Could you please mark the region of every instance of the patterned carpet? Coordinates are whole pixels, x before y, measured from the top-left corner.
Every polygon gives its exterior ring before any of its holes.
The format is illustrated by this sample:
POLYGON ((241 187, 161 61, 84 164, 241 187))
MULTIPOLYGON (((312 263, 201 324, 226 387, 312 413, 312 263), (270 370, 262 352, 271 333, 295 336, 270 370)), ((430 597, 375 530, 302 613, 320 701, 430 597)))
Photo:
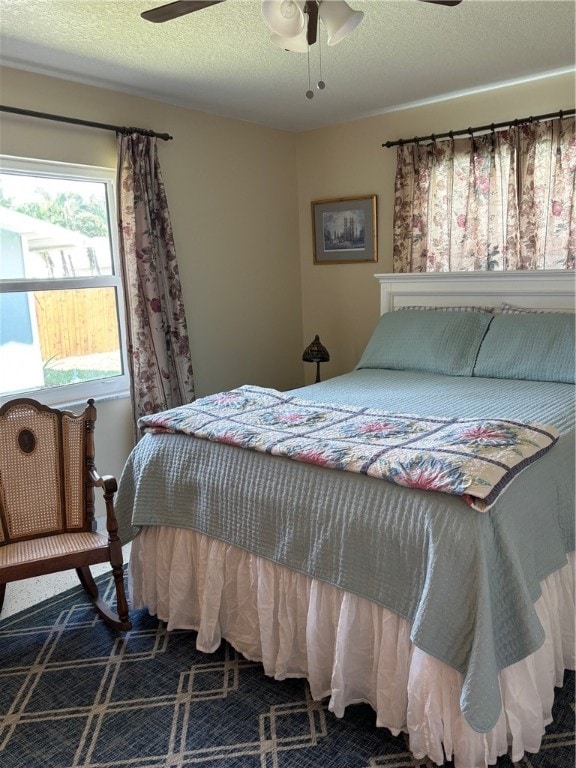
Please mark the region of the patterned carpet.
MULTIPOLYGON (((166 633, 164 627, 144 611, 131 613, 135 628, 125 636, 115 636, 97 617, 79 587, 0 622, 0 767, 5 768, 174 768, 199 765, 214 768, 409 768, 433 764, 413 759, 402 736, 394 738, 384 729, 374 727, 374 713, 368 706, 349 707, 341 721, 327 711, 325 702, 314 702, 303 680, 275 681, 265 676, 260 665, 243 659, 226 643, 212 656, 196 652, 189 632, 166 633)), ((574 673, 567 673, 564 687, 557 694, 554 725, 550 726, 539 755, 527 755, 516 766, 523 768, 574 768, 574 673)), ((498 760, 497 768, 514 768, 507 756, 498 760)), ((109 587, 108 577, 99 578, 109 587)))

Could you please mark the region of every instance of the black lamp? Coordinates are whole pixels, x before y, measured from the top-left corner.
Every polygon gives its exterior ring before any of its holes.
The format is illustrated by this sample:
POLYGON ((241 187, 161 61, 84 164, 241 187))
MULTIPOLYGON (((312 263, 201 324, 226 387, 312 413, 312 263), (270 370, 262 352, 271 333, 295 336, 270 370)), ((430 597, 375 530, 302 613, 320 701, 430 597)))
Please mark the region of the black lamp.
POLYGON ((302 359, 306 362, 314 362, 317 364, 316 375, 316 383, 320 382, 320 363, 329 361, 330 357, 327 350, 320 341, 318 335, 316 335, 312 343, 308 345, 303 354, 302 359))

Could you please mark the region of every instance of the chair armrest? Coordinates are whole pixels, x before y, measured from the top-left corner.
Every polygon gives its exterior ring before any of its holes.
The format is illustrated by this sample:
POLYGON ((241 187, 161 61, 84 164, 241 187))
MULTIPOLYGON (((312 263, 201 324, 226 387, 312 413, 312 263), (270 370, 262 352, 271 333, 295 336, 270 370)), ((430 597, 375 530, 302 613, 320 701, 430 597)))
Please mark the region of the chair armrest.
POLYGON ((114 503, 114 496, 117 490, 117 482, 114 476, 108 475, 100 476, 93 466, 88 472, 90 480, 94 487, 103 488, 106 514, 106 528, 109 535, 109 543, 117 542, 120 547, 118 535, 118 523, 115 512, 114 503))
POLYGON ((114 476, 108 475, 100 476, 94 467, 88 471, 91 481, 95 487, 99 487, 103 488, 105 494, 114 494, 117 490, 117 482, 114 476))

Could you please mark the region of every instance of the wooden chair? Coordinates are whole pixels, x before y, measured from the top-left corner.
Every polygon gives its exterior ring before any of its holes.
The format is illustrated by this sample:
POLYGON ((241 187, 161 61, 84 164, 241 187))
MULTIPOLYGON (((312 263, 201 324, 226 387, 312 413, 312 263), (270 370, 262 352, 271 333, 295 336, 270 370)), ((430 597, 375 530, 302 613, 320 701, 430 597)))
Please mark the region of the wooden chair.
POLYGON ((94 462, 94 428, 96 409, 91 398, 81 415, 54 409, 27 398, 19 398, 6 403, 0 409, 0 612, 3 604, 6 583, 74 568, 83 586, 98 612, 111 627, 124 631, 131 629, 124 585, 122 546, 117 533, 118 525, 114 510, 114 495, 117 489, 115 477, 98 475, 94 462), (110 562, 114 579, 117 599, 117 614, 102 600, 90 570, 90 565, 110 562), (94 514, 94 487, 102 488, 105 502, 107 536, 97 532, 94 514))

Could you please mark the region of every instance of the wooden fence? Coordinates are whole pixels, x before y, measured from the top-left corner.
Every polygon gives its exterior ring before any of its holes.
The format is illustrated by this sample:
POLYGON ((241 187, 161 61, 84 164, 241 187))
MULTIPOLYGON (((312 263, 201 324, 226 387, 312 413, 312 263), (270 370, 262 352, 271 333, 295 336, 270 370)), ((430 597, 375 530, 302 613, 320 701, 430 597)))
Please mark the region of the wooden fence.
POLYGON ((43 361, 57 358, 81 356, 96 353, 119 350, 115 289, 108 287, 99 288, 35 292, 35 300, 39 338, 43 361))

